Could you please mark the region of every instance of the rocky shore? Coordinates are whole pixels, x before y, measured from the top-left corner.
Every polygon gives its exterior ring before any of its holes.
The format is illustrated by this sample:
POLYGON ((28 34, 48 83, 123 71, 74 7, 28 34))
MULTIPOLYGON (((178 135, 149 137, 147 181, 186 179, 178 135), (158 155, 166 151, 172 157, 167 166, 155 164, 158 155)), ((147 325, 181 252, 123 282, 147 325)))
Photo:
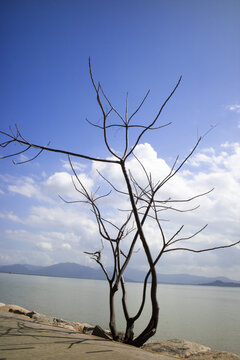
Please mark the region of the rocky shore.
MULTIPOLYGON (((240 360, 240 356, 232 353, 220 351, 214 351, 210 348, 206 346, 185 340, 175 339, 170 340, 148 341, 142 348, 147 351, 160 353, 159 354, 171 356, 178 359, 199 360, 211 360, 215 359, 222 360, 240 360)), ((87 323, 83 323, 68 321, 49 316, 33 311, 24 308, 17 305, 7 305, 3 303, 0 303, 0 311, 8 312, 28 317, 37 322, 42 324, 54 326, 67 329, 71 331, 75 331, 84 334, 88 334, 102 337, 111 341, 111 336, 109 331, 102 329, 99 325, 93 326, 87 323)))

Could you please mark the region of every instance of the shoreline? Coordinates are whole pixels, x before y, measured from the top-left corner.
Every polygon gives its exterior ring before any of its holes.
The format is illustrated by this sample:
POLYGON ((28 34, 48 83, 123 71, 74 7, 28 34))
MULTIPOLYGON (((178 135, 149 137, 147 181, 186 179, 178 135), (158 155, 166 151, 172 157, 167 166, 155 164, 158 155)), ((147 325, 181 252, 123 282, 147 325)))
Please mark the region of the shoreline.
MULTIPOLYGON (((214 359, 225 360, 240 360, 240 355, 235 354, 228 352, 212 350, 210 347, 185 340, 179 339, 150 341, 143 345, 142 349, 148 352, 153 352, 162 355, 172 356, 173 358, 195 360, 210 360, 214 359)), ((98 325, 94 326, 87 323, 83 323, 65 320, 52 317, 26 309, 18 305, 6 304, 0 302, 0 312, 10 313, 14 315, 19 315, 29 319, 36 323, 65 329, 71 332, 82 334, 93 335, 112 341, 110 331, 108 330, 104 330, 98 325)))

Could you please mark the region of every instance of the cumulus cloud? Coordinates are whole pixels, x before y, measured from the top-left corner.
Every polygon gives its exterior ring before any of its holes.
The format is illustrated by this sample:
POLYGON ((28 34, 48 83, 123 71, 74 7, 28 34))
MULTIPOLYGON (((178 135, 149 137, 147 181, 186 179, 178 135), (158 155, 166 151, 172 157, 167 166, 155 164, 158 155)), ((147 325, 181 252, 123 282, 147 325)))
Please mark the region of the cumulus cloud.
POLYGON ((20 177, 8 176, 1 176, 1 178, 7 185, 7 189, 12 193, 18 194, 26 197, 30 199, 31 198, 36 199, 40 201, 52 202, 52 199, 45 195, 43 191, 42 192, 41 179, 37 180, 31 177, 27 176, 20 177))
MULTIPOLYGON (((73 176, 66 172, 57 172, 52 175, 44 182, 43 187, 44 191, 49 194, 54 195, 58 194, 62 196, 64 196, 71 199, 71 200, 75 200, 78 196, 78 194, 73 184, 73 181, 78 188, 80 187, 77 179, 73 176)), ((83 173, 79 173, 81 174, 77 174, 78 178, 86 188, 89 192, 92 189, 93 185, 93 180, 83 173)))
POLYGON ((8 186, 8 189, 13 192, 18 193, 27 197, 31 197, 35 196, 37 197, 39 196, 39 192, 37 187, 33 179, 29 177, 24 177, 16 181, 16 184, 8 186))
MULTIPOLYGON (((195 155, 188 162, 186 170, 180 172, 167 184, 160 191, 159 198, 162 199, 170 197, 177 200, 190 198, 214 188, 212 192, 205 196, 197 199, 191 205, 187 202, 176 207, 182 210, 186 210, 196 206, 201 205, 197 210, 184 213, 174 211, 162 212, 161 216, 166 222, 161 223, 167 237, 171 237, 183 223, 185 227, 181 237, 187 237, 202 228, 205 224, 209 224, 205 231, 189 241, 188 243, 184 242, 184 247, 187 243, 189 248, 198 249, 206 248, 224 244, 225 245, 239 240, 240 224, 239 218, 240 208, 238 195, 240 191, 240 175, 239 171, 240 155, 240 143, 231 144, 225 143, 219 151, 210 148, 204 149, 195 155)), ((196 265, 196 257, 191 253, 176 252, 166 255, 166 269, 173 272, 180 271, 200 271, 206 273, 214 270, 218 275, 228 267, 229 273, 234 274, 233 266, 240 268, 239 256, 231 266, 227 261, 219 263, 222 251, 202 255, 199 255, 199 266, 196 265)), ((152 174, 152 179, 156 181, 163 178, 170 172, 171 168, 163 159, 159 158, 150 144, 140 144, 136 150, 136 156, 140 158, 147 172, 152 174)), ((160 248, 159 239, 159 228, 150 222, 144 227, 154 254, 160 248)), ((142 184, 146 179, 146 175, 139 165, 133 157, 127 164, 137 180, 142 184)), ((101 166, 101 171, 111 182, 117 181, 120 190, 122 185, 121 174, 116 171, 112 173, 105 165, 101 166)), ((136 261, 138 265, 144 263, 144 254, 140 252, 136 261)), ((239 246, 233 250, 239 254, 239 246)), ((231 249, 227 249, 225 258, 231 249)))
MULTIPOLYGON (((165 200, 169 198, 177 200, 189 199, 214 187, 214 191, 203 197, 197 198, 191 203, 176 202, 172 210, 159 212, 162 221, 162 226, 167 238, 171 237, 184 223, 185 225, 180 237, 188 237, 205 225, 209 224, 206 230, 183 244, 193 248, 202 248, 225 244, 239 240, 240 226, 239 216, 240 210, 239 194, 240 190, 240 175, 238 170, 240 161, 240 143, 224 143, 218 151, 211 147, 202 150, 194 155, 187 163, 185 169, 177 174, 159 191, 158 200, 165 200), (186 210, 199 206, 196 210, 182 213, 176 210, 186 210)), ((9 230, 5 233, 6 237, 41 248, 41 252, 46 252, 53 263, 61 260, 65 261, 64 256, 71 261, 79 261, 83 264, 88 264, 89 260, 82 251, 95 251, 102 247, 96 222, 88 207, 83 204, 64 204, 59 199, 59 203, 35 204, 28 209, 28 214, 23 218, 21 214, 12 212, 5 216, 14 223, 23 226, 28 229, 9 230)), ((109 221, 118 225, 126 219, 126 212, 121 210, 129 209, 128 196, 115 192, 110 183, 120 190, 125 192, 126 186, 119 166, 102 163, 93 163, 90 170, 79 167, 79 176, 90 191, 94 192, 100 184, 99 196, 113 190, 109 197, 102 198, 98 203, 103 212, 106 226, 111 228, 109 221), (102 178, 96 170, 103 174, 102 178)), ((219 275, 223 275, 226 269, 230 275, 236 273, 236 269, 240 270, 239 257, 239 247, 236 248, 197 256, 191 253, 178 252, 166 254, 161 262, 162 272, 186 272, 219 275), (231 257, 235 261, 229 262, 227 254, 238 254, 231 257)), ((146 173, 151 175, 154 182, 161 180, 170 173, 172 164, 167 164, 156 152, 150 144, 146 143, 138 145, 135 151, 136 158, 132 157, 127 163, 127 168, 131 170, 133 176, 143 188, 146 181, 146 173), (145 172, 137 160, 141 159, 145 172)), ((69 199, 76 199, 76 192, 72 185, 71 175, 66 171, 59 171, 47 176, 37 183, 28 179, 26 183, 33 186, 32 197, 36 196, 33 188, 37 185, 43 192, 45 197, 58 193, 69 199)), ((157 254, 161 246, 161 238, 158 227, 150 218, 144 227, 153 254, 157 254)), ((134 267, 143 266, 146 260, 143 250, 134 255, 134 267)), ((111 265, 111 249, 105 244, 103 259, 107 265, 111 265)), ((23 187, 23 179, 20 178, 18 186, 23 196, 28 196, 23 187)), ((124 248, 127 249, 131 235, 124 240, 124 248)))
POLYGON ((47 229, 54 230, 58 229, 62 231, 71 231, 75 233, 79 233, 79 236, 87 238, 97 234, 97 226, 93 220, 87 216, 87 214, 77 209, 76 205, 71 207, 71 209, 68 205, 64 204, 62 206, 52 207, 36 206, 32 207, 28 217, 22 220, 24 224, 33 227, 38 227, 47 229))

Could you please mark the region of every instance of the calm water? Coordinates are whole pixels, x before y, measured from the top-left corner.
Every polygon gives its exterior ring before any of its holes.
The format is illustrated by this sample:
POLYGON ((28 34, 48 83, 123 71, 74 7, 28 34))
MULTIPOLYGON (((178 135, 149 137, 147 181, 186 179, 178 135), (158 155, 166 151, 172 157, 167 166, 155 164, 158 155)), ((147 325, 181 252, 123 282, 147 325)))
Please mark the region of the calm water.
MULTIPOLYGON (((210 346, 213 349, 228 351, 240 354, 240 288, 225 288, 197 286, 171 285, 159 285, 158 291, 160 308, 159 326, 155 339, 183 338, 210 346)), ((104 281, 58 278, 39 276, 4 274, 0 273, 0 302, 11 304, 17 304, 32 310, 68 320, 98 324, 104 328, 108 328, 108 284, 104 281)), ((130 311, 134 311, 141 298, 141 284, 136 283, 127 284, 130 311)), ((136 326, 136 331, 147 324, 150 309, 149 306, 142 319, 136 326)), ((118 312, 119 330, 124 330, 124 324, 119 301, 118 312)))

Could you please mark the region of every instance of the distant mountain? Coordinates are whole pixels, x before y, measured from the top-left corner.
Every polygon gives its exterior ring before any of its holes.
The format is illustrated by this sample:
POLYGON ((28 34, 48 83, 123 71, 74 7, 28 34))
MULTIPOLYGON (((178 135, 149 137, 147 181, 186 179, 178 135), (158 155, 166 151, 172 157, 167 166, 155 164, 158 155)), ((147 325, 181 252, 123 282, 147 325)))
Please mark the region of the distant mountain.
POLYGON ((172 274, 160 274, 158 278, 161 283, 183 284, 194 285, 204 284, 206 283, 218 281, 225 282, 236 282, 226 277, 212 277, 200 276, 188 274, 176 274, 178 275, 172 274))
MULTIPOLYGON (((158 283, 167 284, 175 284, 192 285, 196 285, 208 283, 216 281, 228 282, 239 283, 236 281, 230 280, 229 278, 225 277, 210 277, 200 276, 188 274, 158 274, 158 283)), ((144 281, 145 273, 146 272, 142 271, 128 268, 127 270, 126 268, 126 276, 133 281, 140 282, 144 281)))
POLYGON ((8 272, 18 274, 31 274, 40 269, 44 267, 40 266, 37 266, 25 264, 15 264, 11 265, 8 265, 0 266, 0 272, 8 272))
MULTIPOLYGON (((55 277, 78 278, 85 279, 106 280, 105 276, 100 268, 96 269, 74 263, 61 263, 49 266, 37 266, 26 264, 22 264, 4 265, 0 266, 0 272, 9 273, 33 275, 51 276, 55 277)), ((198 285, 221 286, 240 286, 240 282, 234 281, 224 277, 208 277, 185 274, 158 274, 158 282, 164 284, 198 285)), ((131 282, 143 282, 146 272, 129 268, 126 271, 125 280, 131 282)), ((110 268, 108 273, 111 273, 110 268)))
POLYGON ((75 263, 60 263, 50 266, 34 266, 26 264, 26 265, 17 264, 0 266, 0 272, 20 274, 37 275, 59 277, 76 278, 87 279, 91 279, 102 280, 106 278, 100 268, 98 270, 85 266, 80 265, 75 263))
POLYGON ((50 266, 44 267, 36 272, 39 275, 49 276, 74 278, 91 279, 102 280, 106 278, 101 270, 102 269, 95 269, 85 266, 80 265, 75 263, 59 263, 61 264, 57 264, 50 266))
POLYGON ((225 282, 218 280, 214 281, 209 283, 201 284, 198 285, 211 286, 227 287, 240 287, 240 283, 232 282, 225 282))

